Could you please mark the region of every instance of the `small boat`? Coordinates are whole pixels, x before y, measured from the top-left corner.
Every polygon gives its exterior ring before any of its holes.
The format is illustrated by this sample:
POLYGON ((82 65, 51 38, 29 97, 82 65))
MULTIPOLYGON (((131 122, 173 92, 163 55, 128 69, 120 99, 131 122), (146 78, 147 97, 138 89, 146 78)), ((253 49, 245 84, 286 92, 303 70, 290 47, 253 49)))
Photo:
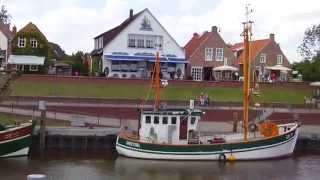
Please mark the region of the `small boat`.
POLYGON ((29 149, 31 144, 31 140, 33 132, 33 129, 35 125, 34 123, 23 123, 23 124, 11 126, 6 127, 2 125, 0 125, 0 158, 7 157, 27 156, 29 152, 29 149))
POLYGON ((233 133, 233 132, 222 134, 205 135, 200 132, 199 123, 204 113, 202 110, 194 108, 194 102, 190 101, 190 107, 183 109, 169 109, 160 107, 160 91, 161 87, 160 72, 160 62, 159 53, 157 53, 152 80, 152 87, 155 91, 155 103, 153 109, 141 109, 140 114, 138 133, 133 133, 123 132, 118 135, 116 143, 116 150, 121 155, 129 157, 147 159, 184 160, 219 160, 223 161, 244 160, 257 160, 284 157, 292 154, 296 144, 298 136, 299 127, 297 122, 282 124, 277 124, 272 121, 265 121, 259 124, 253 124, 249 125, 249 111, 250 97, 252 93, 250 85, 250 68, 249 57, 251 33, 251 23, 248 19, 244 24, 244 30, 242 34, 244 37, 244 51, 245 55, 244 68, 244 78, 243 117, 243 131, 239 133, 233 133))

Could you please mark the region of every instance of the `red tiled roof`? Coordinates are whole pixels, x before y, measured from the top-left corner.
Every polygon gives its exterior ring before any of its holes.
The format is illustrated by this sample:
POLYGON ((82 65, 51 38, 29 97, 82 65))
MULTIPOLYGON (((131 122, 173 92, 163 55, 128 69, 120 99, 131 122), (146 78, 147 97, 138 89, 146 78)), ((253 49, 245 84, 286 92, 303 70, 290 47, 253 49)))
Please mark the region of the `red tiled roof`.
POLYGON ((118 26, 95 37, 94 39, 96 39, 102 36, 103 36, 103 46, 105 46, 109 43, 121 32, 132 22, 141 14, 147 9, 145 9, 136 14, 131 17, 128 18, 118 26))
POLYGON ((184 46, 185 51, 187 59, 188 58, 195 52, 195 51, 204 40, 208 37, 210 33, 206 31, 207 32, 204 32, 200 37, 199 35, 195 33, 191 40, 184 46))
MULTIPOLYGON (((259 40, 251 41, 250 50, 250 61, 253 61, 261 51, 262 49, 268 45, 271 41, 270 39, 261 39, 263 40, 259 40)), ((243 47, 243 43, 237 43, 231 48, 234 50, 236 50, 242 47, 243 47)), ((238 63, 241 64, 243 63, 244 53, 241 53, 241 54, 237 60, 238 63)))
POLYGON ((239 50, 239 49, 243 49, 243 43, 237 43, 235 44, 230 48, 234 51, 239 50))
POLYGON ((1 22, 0 23, 0 31, 4 33, 3 34, 9 39, 12 39, 14 35, 14 34, 10 29, 10 24, 5 24, 1 22))

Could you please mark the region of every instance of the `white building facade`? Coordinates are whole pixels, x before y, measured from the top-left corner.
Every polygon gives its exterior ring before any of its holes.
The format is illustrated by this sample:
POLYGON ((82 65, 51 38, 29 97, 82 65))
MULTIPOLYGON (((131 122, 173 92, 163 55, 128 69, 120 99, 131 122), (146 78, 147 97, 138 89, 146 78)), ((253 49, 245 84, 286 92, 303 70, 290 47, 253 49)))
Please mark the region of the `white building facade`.
POLYGON ((93 55, 97 55, 101 56, 102 62, 102 69, 106 77, 125 78, 150 78, 153 70, 153 66, 156 58, 156 52, 160 53, 162 79, 183 79, 185 75, 185 67, 187 62, 184 51, 157 20, 148 9, 144 9, 144 10, 134 15, 132 10, 130 10, 130 14, 128 19, 118 26, 96 37, 95 39, 93 55))

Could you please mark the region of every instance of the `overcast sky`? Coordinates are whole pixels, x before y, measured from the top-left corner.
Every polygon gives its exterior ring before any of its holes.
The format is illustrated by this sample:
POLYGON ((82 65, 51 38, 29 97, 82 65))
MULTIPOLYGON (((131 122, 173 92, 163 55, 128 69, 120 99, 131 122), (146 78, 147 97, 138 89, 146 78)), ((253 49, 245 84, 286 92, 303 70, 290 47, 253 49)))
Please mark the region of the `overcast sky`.
POLYGON ((219 27, 221 35, 227 43, 235 43, 241 41, 240 35, 242 26, 241 23, 244 19, 245 15, 245 4, 250 3, 253 10, 251 18, 254 22, 253 33, 254 31, 253 39, 268 38, 269 33, 275 33, 276 42, 279 42, 282 49, 291 62, 300 60, 297 49, 302 41, 304 32, 307 27, 320 23, 320 0, 90 0, 0 0, 0 4, 5 4, 12 17, 12 24, 16 25, 18 30, 24 26, 30 21, 36 24, 46 36, 48 40, 59 44, 69 54, 78 50, 82 50, 89 53, 93 47, 93 37, 119 24, 128 17, 130 8, 134 9, 134 13, 142 10, 147 7, 168 31, 177 41, 182 47, 191 37, 194 32, 202 33, 203 31, 210 30, 211 26, 215 25, 219 27))

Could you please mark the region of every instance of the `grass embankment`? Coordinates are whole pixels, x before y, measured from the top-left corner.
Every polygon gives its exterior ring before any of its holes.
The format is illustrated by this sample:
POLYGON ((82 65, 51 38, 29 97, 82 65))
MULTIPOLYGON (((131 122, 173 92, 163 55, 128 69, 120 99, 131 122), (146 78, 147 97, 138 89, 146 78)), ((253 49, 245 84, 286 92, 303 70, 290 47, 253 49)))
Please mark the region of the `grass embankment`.
MULTIPOLYGON (((140 99, 146 96, 149 88, 141 85, 116 84, 118 85, 98 84, 93 83, 91 84, 72 83, 60 82, 51 83, 43 82, 34 82, 30 81, 26 82, 16 81, 12 86, 12 91, 11 95, 20 96, 53 96, 76 97, 114 98, 119 98, 140 99)), ((238 102, 242 101, 242 88, 207 87, 191 86, 170 86, 165 88, 162 94, 162 100, 180 100, 197 99, 201 92, 208 93, 210 100, 216 101, 231 102, 229 101, 238 102)), ((300 104, 304 103, 304 96, 309 96, 312 94, 312 90, 308 89, 278 88, 261 89, 261 96, 254 98, 259 102, 271 102, 295 104, 300 104)), ((153 97, 151 93, 149 97, 153 97)))
MULTIPOLYGON (((24 123, 29 122, 32 118, 28 116, 12 115, 10 114, 0 113, 0 124, 9 125, 14 125, 16 123, 24 123)), ((70 123, 66 121, 59 120, 47 119, 46 124, 48 126, 70 126, 70 123)), ((37 120, 38 122, 38 119, 37 120)))

